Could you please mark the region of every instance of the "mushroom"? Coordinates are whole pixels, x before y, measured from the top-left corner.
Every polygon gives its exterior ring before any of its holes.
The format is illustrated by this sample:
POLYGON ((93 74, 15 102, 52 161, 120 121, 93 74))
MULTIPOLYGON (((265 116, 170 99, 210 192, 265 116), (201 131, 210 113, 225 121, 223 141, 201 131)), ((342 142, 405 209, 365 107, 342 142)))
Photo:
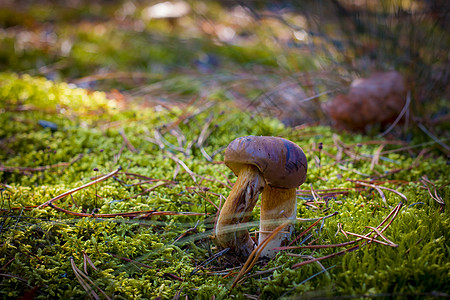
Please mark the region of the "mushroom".
POLYGON ((148 20, 155 19, 165 19, 169 24, 172 31, 176 27, 178 19, 186 15, 190 12, 191 8, 187 2, 183 1, 177 1, 173 2, 169 1, 165 1, 148 7, 143 10, 143 17, 148 20))
POLYGON ((330 100, 322 105, 323 110, 331 117, 335 126, 342 129, 346 129, 356 131, 363 131, 368 129, 375 124, 390 125, 396 118, 401 117, 402 112, 407 102, 407 84, 404 76, 395 70, 388 72, 377 72, 366 78, 361 78, 354 80, 351 84, 348 94, 341 94, 330 100))
POLYGON ((273 257, 275 253, 272 249, 281 245, 285 240, 289 239, 293 230, 293 223, 296 219, 296 188, 306 180, 307 164, 305 155, 301 148, 293 142, 281 138, 266 136, 247 136, 235 139, 228 146, 225 152, 225 163, 238 178, 222 208, 215 227, 215 238, 218 246, 230 248, 239 255, 247 257, 256 246, 255 242, 251 239, 249 233, 241 224, 247 222, 258 199, 258 195, 262 192, 260 225, 259 244, 277 227, 288 220, 293 221, 269 242, 260 256, 273 257))

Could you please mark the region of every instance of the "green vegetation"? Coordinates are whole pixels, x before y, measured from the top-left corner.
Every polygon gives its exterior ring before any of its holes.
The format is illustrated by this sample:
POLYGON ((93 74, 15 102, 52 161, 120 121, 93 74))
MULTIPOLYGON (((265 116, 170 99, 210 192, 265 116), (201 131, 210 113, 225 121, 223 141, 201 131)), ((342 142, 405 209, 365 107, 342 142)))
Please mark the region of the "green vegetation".
MULTIPOLYGON (((131 104, 124 105, 100 92, 91 92, 62 83, 54 83, 41 78, 2 73, 0 82, 1 124, 0 174, 2 185, 1 195, 0 292, 4 298, 20 297, 25 291, 38 287, 35 296, 41 298, 85 297, 94 293, 119 298, 173 298, 176 294, 199 298, 258 295, 265 299, 303 295, 325 297, 343 295, 397 295, 418 297, 448 294, 450 217, 447 208, 449 196, 449 169, 444 158, 431 152, 420 157, 408 154, 402 145, 385 145, 377 163, 370 165, 383 140, 372 141, 364 136, 335 135, 328 127, 287 128, 274 119, 262 119, 218 102, 167 109, 144 108, 131 104), (320 257, 338 252, 346 248, 298 249, 280 252, 274 260, 257 264, 249 274, 254 275, 230 290, 236 270, 228 270, 231 266, 225 255, 200 268, 195 268, 218 251, 210 239, 217 205, 229 194, 228 180, 235 181, 234 175, 222 164, 224 147, 233 139, 245 135, 270 135, 286 137, 302 146, 307 154, 310 165, 307 182, 299 190, 299 218, 322 217, 336 211, 337 215, 321 222, 306 243, 329 245, 349 241, 338 229, 340 223, 346 232, 368 234, 367 226, 377 227, 401 200, 403 207, 383 235, 399 246, 393 247, 374 243, 344 255, 321 261, 326 271, 296 287, 299 283, 321 271, 321 266, 315 263, 292 269, 293 265, 304 260, 289 253, 320 257), (35 208, 50 199, 119 168, 123 169, 113 177, 54 202, 56 207, 35 208), (142 214, 133 218, 122 217, 106 218, 101 215, 138 211, 196 213, 201 215, 142 214), (386 203, 375 189, 348 181, 373 179, 372 185, 394 189, 406 196, 408 202, 395 193, 383 189, 386 203), (439 205, 424 187, 423 175, 435 185, 445 204, 439 205), (86 218, 55 210, 61 208, 76 213, 86 213, 86 218), (336 161, 339 149, 344 150, 340 162, 336 161), (319 195, 316 202, 311 195, 311 188, 319 195), (214 156, 212 162, 201 152, 214 156), (334 196, 324 189, 334 189, 334 196), (201 135, 205 142, 198 143, 201 135)), ((298 235, 311 223, 300 223, 295 227, 298 235)), ((252 218, 257 222, 259 212, 256 208, 252 218)), ((427 150, 428 144, 417 147, 427 150)))
MULTIPOLYGON (((146 15, 154 1, 17 1, 0 4, 0 298, 72 299, 186 299, 214 299, 377 298, 419 299, 450 296, 450 242, 448 135, 448 48, 450 37, 445 27, 445 10, 430 4, 434 1, 344 1, 251 1, 243 2, 186 0, 191 12, 174 19, 156 19, 146 15), (300 145, 307 155, 309 167, 306 182, 297 190, 299 218, 310 219, 296 224, 292 248, 281 250, 273 260, 261 260, 231 288, 243 264, 214 245, 213 228, 216 216, 237 177, 223 164, 224 149, 232 139, 247 135, 282 136, 300 145), (382 138, 333 130, 320 104, 346 89, 354 78, 393 68, 406 76, 411 97, 410 122, 399 123, 382 138), (360 240, 351 234, 367 235, 377 241, 360 240), (373 229, 379 227, 384 236, 376 235, 373 229), (301 122, 289 124, 291 118, 301 122), (312 219, 326 217, 315 223, 312 219), (308 263, 313 258, 323 260, 308 263)), ((259 204, 251 214, 250 233, 258 231, 259 204)), ((369 134, 376 135, 386 129, 377 124, 369 134)))

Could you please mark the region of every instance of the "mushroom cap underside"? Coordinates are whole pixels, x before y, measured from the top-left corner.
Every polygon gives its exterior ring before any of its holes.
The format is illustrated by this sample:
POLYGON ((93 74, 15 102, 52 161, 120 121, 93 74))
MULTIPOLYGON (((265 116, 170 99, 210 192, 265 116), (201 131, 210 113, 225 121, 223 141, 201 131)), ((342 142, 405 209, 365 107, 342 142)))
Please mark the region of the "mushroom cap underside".
POLYGON ((306 157, 302 149, 296 144, 283 138, 267 136, 245 136, 233 140, 228 146, 225 152, 225 164, 238 176, 242 167, 249 164, 256 166, 263 175, 267 184, 280 188, 295 188, 301 185, 305 181, 307 172, 307 162, 306 157))

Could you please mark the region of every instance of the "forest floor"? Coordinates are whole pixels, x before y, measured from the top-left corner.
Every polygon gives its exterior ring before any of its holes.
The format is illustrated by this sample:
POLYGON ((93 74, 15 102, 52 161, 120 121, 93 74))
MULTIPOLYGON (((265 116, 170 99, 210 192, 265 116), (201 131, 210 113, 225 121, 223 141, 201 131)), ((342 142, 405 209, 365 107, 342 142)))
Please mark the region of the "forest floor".
MULTIPOLYGON (((144 2, 114 1, 44 2, 17 1, 13 7, 7 0, 0 8, 0 248, 0 295, 4 298, 74 298, 215 299, 229 298, 250 299, 311 298, 416 298, 449 297, 450 179, 448 137, 448 58, 443 54, 450 39, 440 18, 428 18, 421 1, 397 4, 384 0, 382 8, 346 6, 307 4, 303 7, 285 2, 277 4, 257 3, 244 7, 229 1, 189 1, 174 9, 185 14, 175 18, 158 19, 154 6, 144 2), (223 164, 225 147, 235 138, 250 135, 279 136, 301 145, 308 159, 307 181, 297 189, 298 219, 290 247, 281 249, 274 259, 262 259, 241 275, 242 266, 228 253, 214 244, 213 227, 218 214, 237 177, 223 164), (336 94, 345 92, 353 79, 381 70, 395 69, 405 74, 412 99, 409 120, 392 127, 374 124, 359 132, 337 130, 321 106, 336 94), (422 36, 428 36, 428 43, 420 43, 422 36)), ((257 236, 260 205, 255 206, 248 226, 251 234, 257 236)))

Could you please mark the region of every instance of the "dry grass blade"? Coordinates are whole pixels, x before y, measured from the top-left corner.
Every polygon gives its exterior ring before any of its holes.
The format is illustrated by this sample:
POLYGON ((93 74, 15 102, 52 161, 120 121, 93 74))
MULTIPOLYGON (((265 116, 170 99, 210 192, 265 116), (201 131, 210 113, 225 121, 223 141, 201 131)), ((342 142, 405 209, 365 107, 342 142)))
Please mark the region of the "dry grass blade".
POLYGON ((246 273, 252 269, 256 262, 259 258, 262 251, 271 240, 283 229, 288 225, 291 223, 289 222, 285 222, 274 229, 270 235, 260 244, 254 249, 250 255, 239 273, 234 280, 230 290, 234 288, 235 286, 243 276, 246 273))
POLYGON ((318 249, 331 248, 335 248, 347 246, 355 243, 362 239, 358 239, 356 240, 355 240, 338 244, 320 245, 315 245, 295 246, 287 246, 275 248, 280 251, 286 250, 301 249, 318 249))
POLYGON ((181 293, 183 289, 183 287, 181 287, 176 294, 173 299, 174 300, 178 300, 180 297, 181 293))
POLYGON ((389 191, 395 193, 405 200, 406 203, 408 200, 406 196, 402 193, 396 190, 382 186, 369 183, 356 180, 349 180, 361 185, 371 187, 377 189, 377 188, 380 189, 389 191))
POLYGON ((305 261, 295 264, 290 268, 295 269, 307 264, 311 263, 316 262, 330 258, 342 255, 346 253, 351 252, 359 248, 360 246, 361 245, 357 245, 348 249, 343 250, 329 255, 317 258, 305 261))
POLYGON ((370 226, 366 226, 366 228, 369 228, 373 230, 388 243, 390 244, 390 246, 394 247, 398 247, 398 244, 396 244, 391 241, 384 236, 377 228, 370 226))
POLYGON ((166 126, 162 131, 163 135, 166 132, 170 131, 170 130, 179 126, 179 124, 187 122, 190 119, 202 112, 210 108, 211 104, 212 103, 205 103, 206 97, 201 98, 200 100, 196 97, 192 97, 183 109, 183 110, 179 117, 174 121, 166 126), (189 108, 195 108, 195 112, 188 112, 189 108), (198 99, 200 103, 197 103, 194 107, 194 104, 198 99))
POLYGON ((164 273, 163 276, 167 278, 168 278, 182 282, 185 281, 182 278, 174 274, 170 273, 164 273))
MULTIPOLYGON (((319 272, 311 276, 298 284, 294 284, 294 287, 282 294, 281 297, 283 297, 288 294, 295 290, 298 287, 306 282, 319 275, 335 267, 336 266, 332 266, 327 268, 322 267, 322 270, 319 272)), ((320 264, 319 261, 318 263, 320 264)))
POLYGON ((444 148, 444 149, 447 155, 448 154, 450 153, 450 147, 444 143, 444 140, 441 140, 439 139, 428 130, 423 124, 419 123, 417 125, 420 129, 437 143, 444 148))
POLYGON ((49 206, 54 209, 61 212, 71 215, 80 217, 103 218, 127 217, 132 218, 148 218, 152 216, 156 216, 165 215, 165 216, 178 215, 203 216, 205 213, 186 212, 164 211, 158 211, 154 210, 144 211, 126 212, 122 213, 102 214, 84 213, 75 212, 64 209, 57 206, 51 203, 50 202, 49 206))
MULTIPOLYGON (((120 172, 120 174, 122 174, 126 175, 127 178, 137 179, 138 178, 146 180, 155 180, 154 178, 139 174, 135 173, 127 172, 120 172)), ((165 180, 163 179, 156 179, 159 180, 165 180)))
POLYGON ((196 174, 190 170, 188 166, 185 163, 175 156, 171 154, 167 153, 169 158, 170 158, 176 162, 177 164, 181 165, 190 176, 194 182, 195 183, 197 183, 196 176, 196 174))
POLYGON ((385 146, 384 144, 383 144, 379 146, 375 152, 375 153, 372 159, 370 166, 370 170, 373 171, 374 167, 379 163, 379 158, 380 160, 381 153, 385 146))
MULTIPOLYGON (((80 154, 73 159, 69 162, 64 162, 45 166, 33 167, 18 167, 0 166, 0 171, 3 172, 16 172, 16 171, 28 173, 26 172, 39 172, 44 171, 55 168, 63 167, 67 167, 73 164, 82 158, 83 156, 84 155, 80 154)), ((3 184, 1 184, 5 186, 7 185, 3 184)))
POLYGON ((318 202, 318 198, 319 198, 321 197, 317 194, 313 188, 313 186, 314 185, 310 184, 311 193, 314 199, 315 204, 316 203, 318 202))
POLYGON ((134 199, 140 196, 148 193, 152 191, 158 187, 170 184, 170 182, 161 182, 157 184, 147 189, 146 189, 142 192, 138 194, 131 197, 131 199, 134 199))
POLYGON ((19 280, 23 282, 28 286, 30 287, 32 286, 28 284, 28 280, 25 279, 16 275, 3 273, 0 273, 0 276, 3 277, 13 278, 19 280))
POLYGON ((230 248, 226 248, 224 249, 210 257, 201 263, 191 272, 189 276, 191 276, 198 272, 199 270, 210 263, 218 258, 223 255, 230 250, 230 248))
MULTIPOLYGON (((72 267, 77 278, 83 279, 81 277, 81 276, 83 277, 93 286, 105 297, 103 298, 110 300, 111 298, 101 289, 85 274, 76 266, 72 257, 70 258, 72 267)), ((94 294, 98 296, 88 285, 90 291, 94 294)), ((83 281, 86 283, 84 280, 83 281)), ((86 291, 89 293, 87 290, 86 291)))
MULTIPOLYGON (((0 267, 0 271, 2 271, 9 265, 14 261, 15 261, 16 258, 14 257, 7 262, 7 263, 0 267)), ((4 246, 4 242, 3 244, 0 244, 0 247, 3 247, 4 246)))
POLYGON ((340 169, 347 171, 352 172, 365 177, 372 177, 371 175, 364 173, 361 172, 354 168, 349 168, 345 167, 342 165, 341 165, 336 166, 340 169))
POLYGON ((349 235, 355 236, 361 238, 361 239, 365 239, 369 241, 370 242, 375 242, 384 245, 389 246, 396 247, 399 246, 391 242, 389 243, 383 242, 376 239, 374 238, 376 237, 370 237, 363 235, 358 234, 346 231, 345 233, 349 235))
POLYGON ((411 101, 411 92, 410 89, 407 93, 407 95, 406 102, 402 110, 394 122, 390 125, 388 129, 387 129, 382 133, 378 135, 378 137, 382 137, 386 135, 388 133, 396 126, 403 116, 407 111, 410 105, 411 101))
POLYGON ((87 264, 89 264, 94 270, 98 270, 97 269, 92 261, 88 255, 83 251, 82 253, 83 255, 84 260, 83 261, 83 265, 84 271, 87 275, 88 273, 87 268, 87 264))
POLYGON ((384 221, 375 228, 378 229, 385 223, 390 219, 389 223, 380 231, 383 232, 390 226, 390 225, 396 217, 398 214, 403 204, 404 203, 400 202, 389 215, 384 221), (391 217, 392 215, 392 219, 391 217))
POLYGON ((125 144, 130 152, 136 153, 138 152, 136 148, 134 146, 129 140, 125 134, 124 130, 120 128, 119 133, 122 137, 125 144))
POLYGON ((130 78, 134 79, 139 78, 148 78, 152 79, 156 77, 156 78, 160 77, 158 75, 152 74, 145 72, 112 72, 108 73, 104 73, 91 75, 83 77, 73 80, 73 83, 77 84, 86 83, 94 81, 112 79, 119 79, 130 78))
MULTIPOLYGON (((287 245, 290 246, 299 239, 306 234, 320 222, 323 218, 320 218, 317 220, 305 230, 300 234, 293 240, 287 245)), ((278 249, 277 247, 276 249, 278 249)))
POLYGON ((57 196, 42 204, 37 207, 37 209, 39 209, 49 205, 50 204, 71 194, 90 186, 103 181, 117 174, 121 169, 121 167, 119 167, 119 168, 108 174, 102 177, 88 183, 82 186, 75 188, 57 196))
MULTIPOLYGON (((426 142, 419 144, 411 145, 395 149, 387 150, 382 152, 381 155, 385 155, 387 154, 400 152, 409 151, 416 148, 420 148, 421 147, 434 145, 437 141, 428 141, 430 142, 426 142)), ((450 139, 450 138, 444 138, 438 141, 440 141, 440 142, 449 141, 450 139)))
POLYGON ((165 179, 149 179, 151 180, 146 180, 135 183, 129 184, 126 186, 137 186, 150 183, 162 181, 162 182, 166 182, 166 184, 176 184, 176 182, 171 180, 165 179))
POLYGON ((213 160, 213 159, 206 151, 203 146, 201 148, 200 146, 200 151, 207 161, 212 162, 213 160))
MULTIPOLYGON (((311 255, 305 255, 292 253, 288 253, 286 255, 288 256, 304 258, 313 259, 315 258, 311 255)), ((317 262, 317 263, 322 270, 325 270, 325 267, 319 262, 317 262)))
POLYGON ((158 146, 162 149, 166 148, 166 146, 174 150, 178 151, 182 153, 186 156, 189 154, 181 147, 176 146, 166 140, 163 136, 158 129, 154 129, 154 136, 158 146))
MULTIPOLYGON (((360 236, 358 239, 344 243, 332 245, 314 245, 294 247, 289 247, 289 249, 302 248, 311 248, 309 249, 323 248, 340 247, 350 245, 362 240, 363 239, 368 239, 371 241, 377 241, 373 239, 367 237, 375 231, 379 235, 388 228, 394 219, 395 219, 403 204, 400 202, 389 214, 376 228, 372 228, 372 231, 364 236, 360 236), (389 220, 390 220, 388 224, 381 230, 378 229, 385 224, 389 220)), ((304 265, 315 262, 338 256, 342 255, 349 252, 353 251, 361 247, 361 245, 357 245, 350 248, 325 256, 301 262, 293 265, 291 268, 295 269, 304 265)), ((388 240, 389 246, 397 245, 388 240)), ((345 233, 350 234, 349 231, 345 233)))
MULTIPOLYGON (((37 255, 31 252, 24 248, 23 247, 19 248, 21 246, 19 245, 16 246, 12 244, 8 244, 9 247, 15 250, 20 253, 21 253, 31 259, 36 259, 42 263, 44 263, 44 261, 37 255)), ((2 247, 5 244, 1 244, 2 247)), ((16 223, 17 224, 13 226, 15 226, 18 224, 16 223)))
POLYGON ((428 191, 429 195, 443 207, 445 204, 445 203, 442 198, 437 192, 437 190, 434 183, 429 180, 426 175, 421 178, 421 181, 425 186, 428 191), (434 193, 431 191, 430 184, 434 191, 434 193))
POLYGON ((197 147, 200 149, 202 154, 207 160, 211 162, 213 160, 212 157, 207 154, 206 151, 203 146, 207 138, 211 133, 212 132, 208 130, 210 126, 214 119, 214 115, 212 114, 210 114, 205 123, 197 140, 197 147))
POLYGON ((178 148, 179 147, 183 148, 186 143, 186 138, 179 127, 175 127, 174 129, 169 130, 169 133, 174 136, 177 140, 178 144, 178 148))
POLYGON ((385 204, 385 205, 389 206, 387 202, 386 198, 384 194, 379 186, 362 182, 358 181, 355 183, 357 184, 374 188, 380 195, 382 199, 385 204))
POLYGON ((80 274, 82 272, 76 266, 72 257, 70 259, 71 266, 76 277, 80 284, 86 292, 88 295, 90 299, 94 299, 98 300, 100 299, 98 295, 88 283, 84 280, 80 274))
POLYGON ((0 186, 2 186, 9 189, 13 189, 13 187, 4 183, 0 183, 0 186))
POLYGON ((404 199, 406 203, 408 201, 407 197, 405 195, 398 191, 390 188, 379 186, 380 189, 382 189, 390 191, 397 194, 398 195, 404 199))
MULTIPOLYGON (((315 189, 315 192, 319 195, 328 192, 336 192, 334 193, 343 192, 347 192, 350 190, 355 190, 355 188, 353 187, 335 187, 337 188, 319 189, 315 189)), ((309 195, 311 194, 311 190, 302 190, 298 189, 297 192, 298 194, 303 195, 309 195)))
POLYGON ((274 271, 283 267, 283 265, 281 265, 270 269, 256 272, 253 274, 247 276, 242 279, 243 280, 257 276, 259 276, 265 274, 274 272, 274 271))
MULTIPOLYGON (((198 191, 194 190, 195 193, 200 196, 200 197, 208 202, 217 209, 218 212, 220 212, 220 210, 218 206, 212 202, 212 200, 205 196, 201 195, 198 191)), ((206 196, 206 191, 205 194, 206 196)))
POLYGON ((197 220, 197 221, 194 227, 188 229, 177 237, 176 236, 175 240, 171 243, 174 244, 180 240, 181 239, 188 234, 188 233, 197 231, 197 227, 200 221, 201 220, 197 220))
POLYGON ((110 255, 114 257, 122 260, 128 262, 144 267, 149 269, 153 269, 153 267, 146 264, 142 263, 138 261, 123 257, 117 255, 112 253, 109 253, 110 255))
POLYGON ((338 230, 335 235, 336 236, 339 232, 343 233, 346 238, 349 239, 349 237, 345 234, 347 233, 343 230, 343 226, 341 222, 340 224, 338 221, 338 230))

